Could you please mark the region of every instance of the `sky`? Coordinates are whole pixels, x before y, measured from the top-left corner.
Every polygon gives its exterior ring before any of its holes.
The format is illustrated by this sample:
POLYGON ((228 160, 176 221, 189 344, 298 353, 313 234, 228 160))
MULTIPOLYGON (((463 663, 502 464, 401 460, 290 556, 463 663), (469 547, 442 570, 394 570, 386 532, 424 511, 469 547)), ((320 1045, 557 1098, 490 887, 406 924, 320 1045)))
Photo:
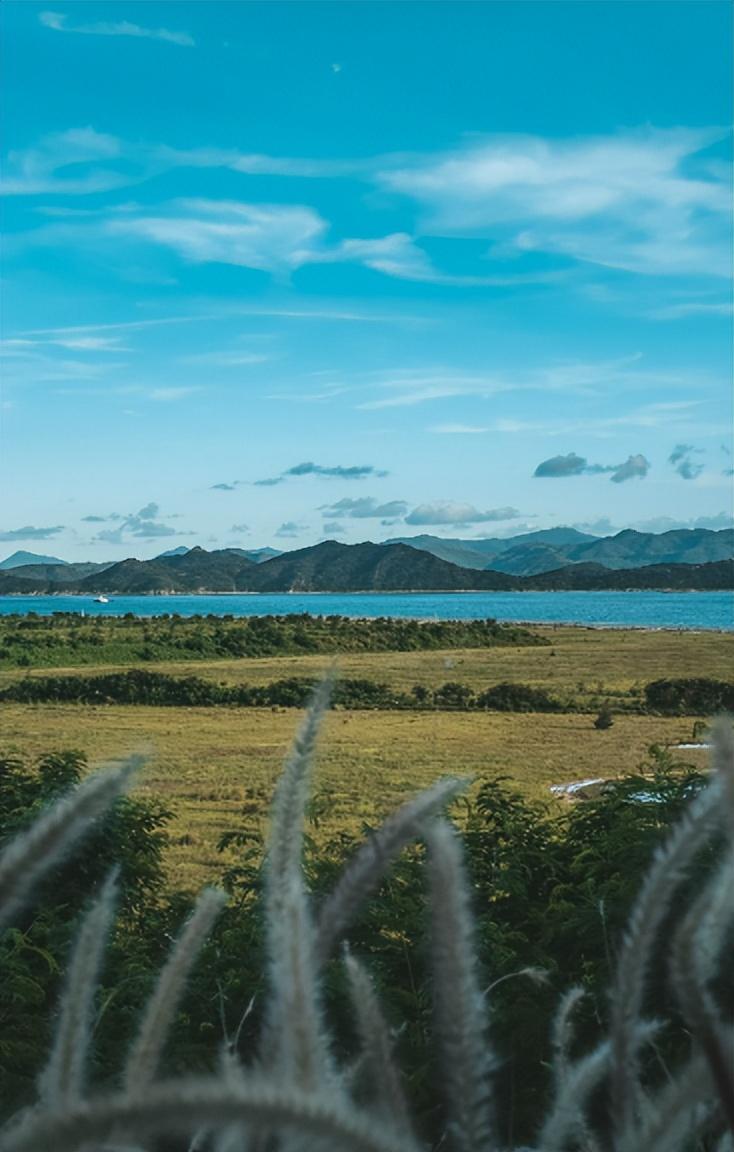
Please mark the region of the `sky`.
POLYGON ((73 560, 146 558, 179 546, 297 549, 330 538, 349 543, 425 534, 466 538, 519 534, 565 523, 601 535, 627 528, 726 527, 732 525, 731 7, 727 0, 354 2, 31 3, 6 0, 2 7, 3 186, 2 389, 0 396, 0 557, 20 548, 73 560))

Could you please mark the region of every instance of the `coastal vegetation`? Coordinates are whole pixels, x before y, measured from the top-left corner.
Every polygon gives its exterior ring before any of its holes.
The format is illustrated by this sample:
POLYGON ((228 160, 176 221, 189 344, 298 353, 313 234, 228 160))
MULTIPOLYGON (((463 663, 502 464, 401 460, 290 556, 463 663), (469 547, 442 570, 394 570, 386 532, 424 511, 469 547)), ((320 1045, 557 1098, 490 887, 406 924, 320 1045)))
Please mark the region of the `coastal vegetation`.
POLYGON ((32 613, 0 616, 0 668, 88 665, 174 660, 179 661, 315 654, 426 651, 455 648, 469 649, 501 646, 548 645, 548 639, 520 625, 497 622, 491 619, 421 621, 396 618, 354 619, 342 616, 321 617, 305 614, 235 618, 228 615, 182 617, 171 614, 142 619, 130 613, 121 617, 86 617, 74 612, 43 616, 32 613))

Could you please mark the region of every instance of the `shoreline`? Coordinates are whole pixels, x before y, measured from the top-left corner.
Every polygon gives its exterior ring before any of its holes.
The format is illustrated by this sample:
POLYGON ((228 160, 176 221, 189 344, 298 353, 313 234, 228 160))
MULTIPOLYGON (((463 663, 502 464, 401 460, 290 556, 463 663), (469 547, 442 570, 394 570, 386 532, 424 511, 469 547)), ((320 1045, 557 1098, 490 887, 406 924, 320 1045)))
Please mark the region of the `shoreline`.
MULTIPOLYGON (((103 594, 116 599, 138 598, 255 597, 295 596, 299 597, 314 596, 455 596, 508 596, 582 594, 611 595, 642 595, 646 594, 667 595, 734 595, 734 589, 654 588, 639 589, 635 588, 593 588, 541 589, 430 589, 379 590, 374 589, 343 591, 323 590, 253 591, 160 591, 138 592, 111 592, 103 594)), ((0 593, 0 601, 8 599, 72 598, 96 603, 94 593, 56 590, 51 592, 12 592, 0 593)))

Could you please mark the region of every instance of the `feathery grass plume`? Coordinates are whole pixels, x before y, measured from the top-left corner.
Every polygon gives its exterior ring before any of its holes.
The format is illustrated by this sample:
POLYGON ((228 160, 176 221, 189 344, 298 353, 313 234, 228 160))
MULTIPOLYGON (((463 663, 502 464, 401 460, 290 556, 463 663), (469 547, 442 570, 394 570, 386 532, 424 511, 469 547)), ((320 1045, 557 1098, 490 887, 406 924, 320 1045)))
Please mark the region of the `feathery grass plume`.
POLYGON ((714 772, 722 782, 723 789, 727 798, 726 809, 726 814, 728 818, 730 836, 734 839, 734 724, 731 716, 721 716, 716 719, 711 728, 712 764, 714 772))
POLYGON ((160 974, 126 1064, 125 1075, 126 1088, 132 1096, 143 1095, 156 1075, 162 1053, 187 977, 210 930, 226 901, 226 895, 220 890, 204 889, 198 898, 194 910, 173 947, 170 955, 160 974))
POLYGON ((0 860, 0 926, 26 902, 34 886, 46 872, 63 858, 90 828, 96 818, 103 814, 128 787, 132 776, 144 762, 144 757, 132 756, 116 767, 96 772, 38 816, 29 829, 15 837, 5 849, 0 860))
POLYGON ((732 893, 734 889, 734 850, 726 853, 723 862, 684 918, 675 935, 671 957, 671 974, 680 1007, 707 1059, 723 1110, 734 1133, 734 1050, 726 1047, 723 1030, 719 1022, 721 1012, 711 995, 710 982, 715 974, 723 945, 734 916, 732 893))
MULTIPOLYGON (((563 996, 553 1021, 551 1036, 553 1055, 552 1069, 556 1104, 561 1103, 568 1078, 573 1067, 570 1056, 570 1051, 573 1038, 572 1015, 587 993, 579 986, 572 986, 563 996)), ((601 1152, 601 1147, 589 1126, 584 1109, 586 1100, 577 1098, 577 1086, 573 1085, 571 1092, 571 1100, 576 1102, 576 1127, 583 1141, 584 1152, 601 1152)))
POLYGON ((286 1081, 303 1089, 314 1089, 326 1080, 335 1088, 326 1032, 322 1019, 318 975, 315 959, 315 934, 303 876, 302 857, 304 821, 311 762, 320 723, 329 702, 333 680, 331 676, 319 685, 276 789, 265 870, 265 929, 270 998, 266 1006, 261 1053, 262 1062, 286 1081))
MULTIPOLYGON (((241 1152, 247 1148, 247 1127, 242 1124, 234 1124, 223 1127, 219 1127, 210 1146, 213 1152, 241 1152)), ((220 1076, 223 1082, 238 1085, 242 1082, 242 1069, 236 1054, 225 1044, 220 1053, 220 1076)), ((192 1143, 189 1152, 197 1152, 192 1143)))
POLYGON ((247 1077, 238 1085, 223 1082, 217 1075, 161 1081, 150 1085, 144 1096, 135 1099, 125 1092, 84 1101, 57 1112, 32 1112, 11 1129, 0 1132, 0 1152, 78 1152, 81 1147, 102 1143, 116 1131, 124 1130, 143 1136, 178 1134, 186 1136, 204 1127, 221 1127, 240 1123, 264 1129, 293 1132, 310 1141, 307 1146, 315 1149, 317 1141, 331 1141, 336 1148, 357 1152, 426 1152, 414 1139, 328 1092, 304 1092, 290 1086, 282 1086, 270 1077, 247 1077))
POLYGON ((107 879, 100 894, 84 918, 72 954, 60 1006, 60 1014, 49 1059, 39 1081, 39 1095, 42 1105, 48 1108, 58 1108, 81 1099, 84 1088, 94 1015, 94 1002, 104 952, 113 918, 117 885, 117 868, 107 879))
POLYGON ((334 675, 332 671, 317 686, 304 719, 297 733, 276 788, 272 807, 271 824, 266 857, 265 880, 266 902, 269 912, 276 914, 281 889, 287 890, 292 875, 301 876, 305 812, 309 791, 311 769, 316 742, 323 717, 329 706, 333 689, 334 675))
POLYGON ((491 1079, 496 1063, 486 1037, 486 1004, 478 981, 474 941, 474 930, 468 886, 458 837, 449 824, 439 819, 427 831, 433 958, 432 968, 436 1040, 440 1049, 447 1102, 449 1145, 454 1152, 488 1152, 498 1146, 494 1135, 491 1100, 491 1079))
MULTIPOLYGON (((705 1127, 710 1115, 710 1109, 705 1106, 711 1100, 712 1092, 710 1072, 705 1057, 696 1053, 685 1065, 678 1075, 662 1088, 652 1099, 648 1098, 641 1121, 633 1122, 626 1131, 620 1134, 615 1145, 615 1152, 687 1152, 698 1127, 705 1127)), ((729 1032, 729 1043, 734 1045, 734 1036, 729 1032)))
MULTIPOLYGON (((613 1056, 611 1041, 605 1040, 588 1054, 567 1066, 562 1078, 557 1078, 555 1099, 542 1126, 537 1144, 538 1152, 565 1152, 571 1140, 583 1140, 586 1149, 591 1150, 596 1146, 593 1135, 589 1129, 585 1113, 593 1093, 608 1072, 613 1056)), ((648 1021, 638 1026, 636 1040, 639 1046, 652 1039, 661 1028, 657 1021, 648 1021)), ((647 1152, 645 1144, 640 1144, 635 1152, 647 1152)), ((578 990, 573 989, 564 999, 567 1004, 571 993, 578 990)))
POLYGON ((688 865, 719 823, 722 792, 721 780, 717 777, 692 801, 686 814, 673 830, 665 844, 657 852, 645 878, 630 916, 618 959, 611 1006, 612 1078, 612 1111, 615 1129, 620 1134, 630 1129, 640 1097, 638 1047, 639 1028, 644 995, 654 947, 662 924, 669 910, 674 893, 685 876, 688 865))
POLYGON ((349 980, 351 999, 362 1048, 363 1067, 367 1077, 377 1110, 399 1130, 412 1131, 408 1106, 402 1088, 400 1074, 394 1062, 392 1040, 371 980, 364 968, 345 948, 344 961, 349 980))
POLYGON ((343 871, 334 889, 324 900, 318 916, 317 943, 318 957, 321 963, 325 962, 337 942, 364 902, 377 887, 388 869, 403 848, 422 833, 425 823, 467 787, 470 781, 449 777, 438 782, 409 800, 392 813, 358 850, 343 871))
POLYGON ((576 985, 568 989, 564 994, 553 1021, 551 1038, 553 1051, 553 1063, 552 1068, 557 1091, 567 1076, 570 1065, 570 1049, 573 1038, 572 1016, 580 1003, 586 996, 585 990, 580 986, 576 985))

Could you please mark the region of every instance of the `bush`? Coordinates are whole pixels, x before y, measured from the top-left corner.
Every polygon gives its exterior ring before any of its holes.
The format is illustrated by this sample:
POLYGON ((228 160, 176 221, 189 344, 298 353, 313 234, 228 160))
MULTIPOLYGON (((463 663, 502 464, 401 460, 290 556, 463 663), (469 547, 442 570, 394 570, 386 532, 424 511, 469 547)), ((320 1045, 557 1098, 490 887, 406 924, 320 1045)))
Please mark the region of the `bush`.
POLYGON ((648 683, 645 688, 645 702, 648 710, 664 715, 712 715, 723 711, 734 712, 734 683, 705 678, 690 678, 686 679, 663 679, 648 683))
POLYGON ((498 711, 519 712, 563 712, 563 705, 543 690, 522 684, 504 682, 492 687, 476 697, 477 707, 498 711))
POLYGON ((607 730, 613 725, 614 721, 613 713, 609 704, 605 702, 600 709, 598 714, 595 719, 594 726, 597 730, 607 730))

